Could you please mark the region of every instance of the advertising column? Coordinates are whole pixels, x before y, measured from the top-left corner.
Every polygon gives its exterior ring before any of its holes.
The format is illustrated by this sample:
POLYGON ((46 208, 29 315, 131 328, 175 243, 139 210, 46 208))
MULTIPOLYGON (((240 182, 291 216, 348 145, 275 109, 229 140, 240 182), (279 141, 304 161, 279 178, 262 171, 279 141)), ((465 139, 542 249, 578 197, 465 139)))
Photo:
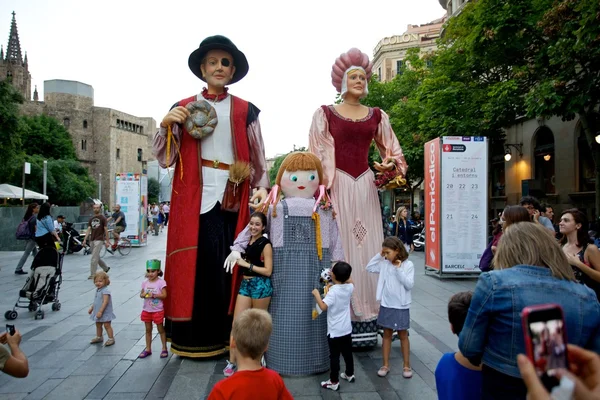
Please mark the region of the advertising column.
POLYGON ((142 221, 144 196, 142 196, 142 174, 122 173, 116 175, 116 204, 120 204, 121 210, 125 215, 127 226, 125 230, 121 235, 130 240, 132 245, 137 246, 142 245, 145 241, 145 233, 142 221))
POLYGON ((439 271, 441 267, 441 235, 440 202, 441 197, 440 188, 441 176, 440 153, 440 137, 426 143, 424 149, 425 175, 425 214, 424 218, 425 222, 425 266, 439 271))
POLYGON ((443 229, 441 233, 442 251, 442 273, 451 273, 455 274, 480 272, 478 267, 481 256, 487 245, 487 213, 488 147, 487 138, 481 137, 442 137, 441 176, 441 209, 443 224, 443 229))

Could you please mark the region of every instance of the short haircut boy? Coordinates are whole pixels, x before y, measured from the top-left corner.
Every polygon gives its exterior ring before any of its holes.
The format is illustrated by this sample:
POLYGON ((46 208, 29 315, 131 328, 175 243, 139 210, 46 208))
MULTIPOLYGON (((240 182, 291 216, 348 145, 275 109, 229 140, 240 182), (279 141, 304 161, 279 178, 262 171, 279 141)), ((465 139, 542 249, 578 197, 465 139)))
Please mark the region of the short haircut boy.
POLYGON ((348 263, 341 261, 339 261, 333 266, 332 271, 336 278, 340 283, 344 283, 350 278, 352 270, 352 268, 348 263))
POLYGON ((269 313, 263 310, 257 309, 249 309, 242 312, 234 321, 232 329, 232 336, 236 344, 237 350, 242 356, 251 358, 258 361, 267 349, 272 330, 272 319, 269 313))
POLYGON ((467 291, 454 294, 450 299, 448 305, 448 319, 452 326, 453 334, 459 335, 464 325, 472 299, 472 292, 467 291))

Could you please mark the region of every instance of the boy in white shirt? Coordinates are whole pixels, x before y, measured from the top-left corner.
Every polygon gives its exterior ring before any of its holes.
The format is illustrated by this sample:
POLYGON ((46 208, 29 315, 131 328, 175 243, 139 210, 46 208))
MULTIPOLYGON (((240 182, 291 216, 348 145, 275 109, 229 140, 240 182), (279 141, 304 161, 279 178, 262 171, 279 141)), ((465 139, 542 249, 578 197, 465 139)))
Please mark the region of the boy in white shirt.
POLYGON ((330 352, 330 380, 321 382, 321 386, 335 391, 339 389, 339 377, 354 383, 354 365, 352 351, 352 329, 350 313, 350 304, 354 286, 350 279, 352 268, 347 262, 337 262, 333 267, 331 271, 331 275, 334 285, 330 287, 328 293, 322 301, 319 291, 315 288, 312 292, 320 309, 323 311, 327 310, 328 340, 330 352), (339 374, 340 366, 339 358, 341 354, 344 359, 346 367, 345 373, 339 374))

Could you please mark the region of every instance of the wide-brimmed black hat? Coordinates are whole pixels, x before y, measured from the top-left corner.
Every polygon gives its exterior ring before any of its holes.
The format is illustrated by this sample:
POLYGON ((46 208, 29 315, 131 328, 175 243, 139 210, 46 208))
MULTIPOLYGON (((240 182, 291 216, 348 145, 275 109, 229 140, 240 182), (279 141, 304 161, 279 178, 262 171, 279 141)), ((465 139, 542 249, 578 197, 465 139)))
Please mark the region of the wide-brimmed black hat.
POLYGON ((224 36, 220 35, 217 35, 208 37, 201 42, 199 48, 190 54, 188 61, 189 67, 194 74, 203 81, 207 81, 203 78, 200 66, 202 61, 210 50, 214 50, 218 49, 226 51, 232 55, 235 68, 235 72, 229 84, 232 84, 239 81, 248 73, 249 67, 248 62, 244 54, 235 46, 231 40, 224 36))

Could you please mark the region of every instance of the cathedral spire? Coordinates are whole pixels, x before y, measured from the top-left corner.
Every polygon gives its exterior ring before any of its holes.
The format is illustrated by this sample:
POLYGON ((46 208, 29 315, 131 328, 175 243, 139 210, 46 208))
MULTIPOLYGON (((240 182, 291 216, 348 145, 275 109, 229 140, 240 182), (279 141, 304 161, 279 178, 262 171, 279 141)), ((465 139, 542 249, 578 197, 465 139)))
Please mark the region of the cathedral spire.
POLYGON ((15 15, 16 15, 13 10, 12 15, 11 30, 10 28, 9 38, 6 55, 6 61, 12 63, 22 65, 23 61, 17 27, 15 15))

